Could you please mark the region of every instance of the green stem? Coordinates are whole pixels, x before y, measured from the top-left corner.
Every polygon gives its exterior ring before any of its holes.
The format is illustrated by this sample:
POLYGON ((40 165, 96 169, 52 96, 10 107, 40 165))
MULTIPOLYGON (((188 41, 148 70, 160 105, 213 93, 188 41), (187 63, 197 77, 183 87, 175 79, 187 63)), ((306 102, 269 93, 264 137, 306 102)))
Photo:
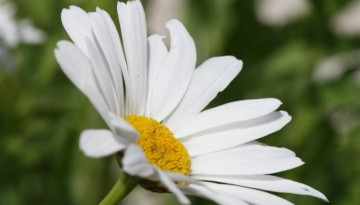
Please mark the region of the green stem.
POLYGON ((136 186, 136 184, 130 177, 125 175, 126 174, 122 174, 122 176, 118 179, 116 183, 110 191, 106 196, 99 204, 100 205, 117 205, 122 199, 126 197, 129 192, 136 186))

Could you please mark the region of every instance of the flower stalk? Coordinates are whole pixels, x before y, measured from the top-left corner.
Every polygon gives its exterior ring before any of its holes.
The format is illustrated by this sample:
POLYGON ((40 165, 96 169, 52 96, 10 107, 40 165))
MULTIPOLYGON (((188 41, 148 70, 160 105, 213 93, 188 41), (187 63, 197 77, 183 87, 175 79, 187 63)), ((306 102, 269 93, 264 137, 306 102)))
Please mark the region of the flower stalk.
POLYGON ((130 177, 124 174, 122 174, 113 187, 110 191, 105 197, 99 204, 100 205, 116 205, 123 199, 135 188, 136 184, 130 177))

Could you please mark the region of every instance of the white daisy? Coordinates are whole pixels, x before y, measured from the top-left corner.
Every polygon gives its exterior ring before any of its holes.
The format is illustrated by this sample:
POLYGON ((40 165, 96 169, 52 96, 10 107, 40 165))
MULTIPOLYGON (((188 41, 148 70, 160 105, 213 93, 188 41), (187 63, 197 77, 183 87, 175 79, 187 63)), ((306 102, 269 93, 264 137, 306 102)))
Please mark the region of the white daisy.
POLYGON ((193 40, 182 24, 176 20, 169 21, 166 26, 170 33, 171 44, 169 50, 163 42, 163 36, 153 35, 147 38, 145 15, 140 0, 117 4, 121 30, 121 40, 113 22, 106 12, 98 8, 96 12, 88 13, 75 6, 62 10, 62 23, 74 43, 66 41, 60 41, 55 52, 56 57, 64 72, 70 79, 92 102, 111 130, 86 130, 81 134, 80 147, 88 157, 102 157, 117 153, 121 156, 120 162, 124 172, 131 176, 143 186, 153 191, 174 193, 182 204, 191 203, 184 194, 206 197, 220 204, 291 204, 289 201, 263 191, 291 193, 314 196, 326 200, 324 195, 308 186, 278 177, 269 175, 298 167, 304 163, 293 152, 287 149, 268 146, 254 141, 280 129, 292 119, 285 111, 276 111, 282 102, 276 99, 261 99, 238 101, 202 111, 237 75, 242 67, 242 62, 231 56, 211 58, 195 69, 196 59, 196 52, 193 40))
POLYGON ((355 0, 357 1, 350 1, 348 5, 347 5, 331 19, 331 24, 332 28, 338 35, 342 35, 351 37, 355 37, 360 35, 360 0, 355 0))
POLYGON ((5 46, 11 48, 17 47, 20 43, 29 44, 39 44, 43 43, 46 39, 46 35, 43 31, 39 29, 34 27, 32 21, 28 18, 20 20, 20 21, 15 18, 16 14, 16 6, 11 2, 4 0, 0 0, 0 46, 5 46))
POLYGON ((260 22, 270 26, 281 27, 286 25, 311 12, 311 6, 308 0, 258 0, 256 3, 256 14, 260 22))

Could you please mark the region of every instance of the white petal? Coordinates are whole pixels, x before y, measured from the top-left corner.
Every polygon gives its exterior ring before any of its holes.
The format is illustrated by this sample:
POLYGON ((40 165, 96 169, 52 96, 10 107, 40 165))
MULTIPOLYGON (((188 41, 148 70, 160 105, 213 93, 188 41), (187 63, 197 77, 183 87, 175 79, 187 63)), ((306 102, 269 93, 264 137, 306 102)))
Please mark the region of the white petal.
POLYGON ((183 142, 185 146, 192 157, 213 152, 226 149, 240 145, 246 143, 250 141, 255 140, 275 132, 279 130, 287 124, 292 118, 284 111, 274 112, 263 117, 252 120, 242 122, 234 124, 216 131, 212 131, 208 133, 200 134, 202 135, 192 137, 187 141, 183 142))
POLYGON ((190 184, 186 186, 182 186, 181 188, 186 194, 200 197, 209 199, 219 204, 224 205, 248 205, 247 203, 240 199, 224 194, 220 192, 217 192, 208 188, 203 185, 200 185, 190 184))
POLYGON ((184 95, 186 90, 187 89, 192 78, 196 62, 196 52, 193 40, 185 28, 178 20, 171 20, 166 25, 169 30, 171 38, 171 47, 167 56, 165 57, 154 85, 152 96, 151 95, 149 104, 150 112, 150 116, 160 121, 161 121, 173 111, 184 95))
POLYGON ((80 149, 84 152, 86 156, 91 157, 97 158, 107 156, 115 153, 125 148, 126 144, 124 144, 121 140, 116 138, 113 134, 113 133, 107 130, 87 130, 83 131, 80 137, 80 149))
POLYGON ((61 41, 57 43, 57 48, 55 51, 55 55, 59 64, 64 72, 73 83, 76 86, 83 92, 86 90, 89 84, 93 85, 94 83, 91 66, 89 61, 84 55, 73 43, 66 41, 61 41))
POLYGON ((98 46, 92 42, 88 39, 86 39, 87 44, 89 52, 89 57, 95 81, 96 84, 104 98, 108 106, 112 112, 117 113, 118 113, 117 108, 115 97, 115 92, 116 94, 115 88, 111 81, 111 74, 109 73, 109 69, 105 62, 104 55, 98 46))
MULTIPOLYGON (((102 51, 97 54, 103 54, 104 67, 102 67, 102 71, 108 73, 109 79, 105 79, 114 86, 114 92, 116 109, 118 115, 124 116, 124 101, 123 84, 120 63, 122 61, 125 59, 119 61, 118 59, 122 59, 120 50, 122 50, 119 37, 116 34, 117 32, 113 22, 107 19, 108 15, 105 11, 101 11, 98 9, 99 11, 95 13, 90 13, 89 15, 93 32, 95 38, 94 40, 97 44, 96 48, 102 51)), ((123 61, 122 64, 126 64, 123 61)))
POLYGON ((203 185, 202 184, 200 181, 196 180, 191 177, 181 174, 169 172, 167 172, 165 173, 167 177, 169 177, 172 181, 181 182, 185 182, 191 184, 203 185))
POLYGON ((128 123, 123 119, 119 117, 112 113, 108 113, 109 119, 109 125, 117 135, 123 138, 129 142, 130 143, 134 143, 135 145, 140 138, 140 137, 137 131, 128 123))
POLYGON ((84 53, 91 63, 89 72, 94 72, 93 78, 95 86, 99 89, 99 93, 105 101, 110 110, 121 115, 120 111, 123 110, 123 97, 122 90, 121 73, 117 72, 117 71, 111 72, 110 69, 113 64, 108 65, 107 60, 111 59, 111 52, 108 51, 110 47, 108 46, 107 39, 111 39, 105 34, 109 33, 106 26, 108 25, 107 21, 102 21, 100 15, 94 14, 90 15, 78 7, 72 6, 68 9, 64 9, 62 12, 62 21, 65 29, 79 49, 84 53), (91 22, 90 16, 92 16, 92 20, 91 22), (104 23, 99 23, 100 20, 104 23))
POLYGON ((147 102, 146 116, 149 116, 150 114, 149 104, 156 82, 162 63, 165 57, 168 53, 168 51, 163 41, 161 40, 165 37, 158 35, 153 35, 148 38, 148 50, 149 70, 149 86, 147 102))
MULTIPOLYGON (((130 85, 130 77, 129 79, 128 69, 125 58, 124 53, 120 39, 119 34, 114 23, 108 13, 98 8, 97 7, 97 12, 101 15, 106 26, 109 31, 109 35, 111 35, 111 37, 112 43, 114 47, 114 51, 116 59, 121 68, 122 74, 123 79, 124 77, 124 81, 125 85, 130 85)), ((125 87, 126 91, 126 93, 130 93, 130 89, 127 87, 125 87)), ((124 113, 128 114, 126 106, 124 109, 124 113)), ((125 95, 124 93, 124 99, 122 100, 125 100, 125 95)))
POLYGON ((205 176, 195 176, 194 178, 201 180, 209 181, 213 181, 223 183, 238 185, 247 187, 252 188, 275 192, 288 193, 313 196, 325 200, 323 201, 328 201, 326 197, 320 192, 304 184, 296 182, 286 179, 275 176, 267 175, 243 176, 209 176, 203 175, 205 176))
POLYGON ((152 176, 156 173, 154 167, 150 164, 148 162, 141 148, 134 144, 130 144, 126 149, 122 161, 123 171, 132 176, 138 176, 143 178, 147 178, 152 176))
POLYGON ((101 16, 107 28, 114 47, 114 50, 117 61, 118 59, 118 64, 120 65, 125 82, 126 83, 128 83, 129 79, 127 71, 127 66, 125 58, 123 49, 121 43, 120 39, 119 34, 114 23, 108 13, 98 8, 97 9, 97 14, 98 12, 101 16))
POLYGON ((192 135, 211 128, 214 128, 228 124, 240 122, 258 118, 266 115, 272 112, 278 108, 282 104, 279 100, 271 98, 266 99, 259 99, 238 101, 226 104, 210 109, 204 111, 190 119, 185 124, 180 127, 169 127, 175 134, 177 138, 180 138, 192 135))
POLYGON ((190 204, 190 201, 184 194, 177 186, 174 182, 170 180, 171 179, 167 177, 164 172, 157 168, 157 170, 156 168, 160 180, 169 190, 171 192, 175 195, 181 204, 190 204))
POLYGON ((165 173, 158 168, 150 164, 149 163, 144 155, 144 154, 140 147, 133 144, 126 149, 124 157, 122 161, 123 169, 125 172, 133 176, 137 176, 150 179, 150 180, 159 181, 165 185, 171 192, 175 194, 175 195, 182 204, 190 204, 189 200, 181 191, 174 182, 173 182, 167 177, 165 173))
POLYGON ((242 67, 242 61, 238 60, 231 56, 226 56, 222 57, 215 57, 210 59, 206 61, 196 69, 192 80, 187 91, 186 92, 184 97, 178 106, 172 114, 165 120, 164 124, 169 125, 176 123, 180 123, 181 120, 192 117, 197 114, 207 106, 216 96, 219 92, 223 91, 238 74, 242 67))
POLYGON ((62 23, 66 31, 75 44, 79 47, 81 51, 85 53, 87 57, 88 56, 88 52, 86 42, 86 38, 92 39, 91 32, 91 28, 90 21, 88 15, 85 11, 78 7, 74 6, 70 6, 70 8, 68 9, 63 9, 61 15, 61 17, 62 23))
POLYGON ((265 146, 258 144, 250 143, 231 149, 210 154, 199 156, 192 159, 192 174, 195 175, 199 174, 204 175, 208 174, 211 175, 250 175, 271 174, 295 168, 303 164, 302 159, 297 158, 291 150, 269 146, 265 146))
POLYGON ((221 161, 225 158, 225 160, 250 159, 268 159, 283 158, 294 157, 296 156, 294 152, 288 149, 264 145, 254 141, 246 144, 229 149, 218 152, 202 155, 193 158, 194 163, 197 165, 208 164, 206 161, 212 159, 211 161, 221 161))
POLYGON ((147 70, 147 40, 146 23, 144 10, 139 0, 135 1, 128 1, 126 4, 121 2, 118 3, 118 14, 120 22, 122 36, 128 69, 130 84, 126 84, 126 86, 130 86, 127 95, 128 114, 143 115, 145 111, 147 92, 148 77, 147 70))
POLYGON ((100 91, 96 85, 93 77, 91 64, 84 54, 72 43, 65 41, 60 41, 57 45, 58 48, 55 51, 55 56, 63 71, 74 84, 79 89, 88 97, 105 121, 107 121, 107 115, 109 108, 105 101, 100 91))
POLYGON ((255 205, 292 205, 292 203, 286 200, 279 197, 262 191, 251 189, 241 187, 237 186, 228 185, 212 183, 204 183, 205 185, 214 190, 225 194, 231 195, 235 197, 240 198, 249 203, 255 205))

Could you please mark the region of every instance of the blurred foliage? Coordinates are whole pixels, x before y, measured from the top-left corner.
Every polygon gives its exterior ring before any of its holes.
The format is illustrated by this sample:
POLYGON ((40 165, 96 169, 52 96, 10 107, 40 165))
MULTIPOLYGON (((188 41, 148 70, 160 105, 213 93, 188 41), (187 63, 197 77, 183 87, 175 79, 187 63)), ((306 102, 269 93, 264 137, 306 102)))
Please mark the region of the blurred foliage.
MULTIPOLYGON (((312 79, 315 63, 328 56, 345 51, 357 49, 360 44, 360 38, 352 37, 347 38, 335 35, 330 28, 329 19, 351 0, 339 0, 335 1, 317 0, 312 1, 313 8, 310 14, 286 26, 279 28, 268 27, 259 23, 254 13, 254 1, 224 0, 197 0, 188 2, 184 23, 196 42, 198 51, 198 64, 212 56, 233 55, 243 60, 244 67, 241 73, 224 92, 220 93, 210 107, 241 99, 272 97, 281 99, 284 104, 281 109, 288 111, 293 117, 292 122, 281 131, 263 139, 268 144, 292 149, 306 162, 304 166, 279 175, 310 185, 324 193, 333 204, 341 205, 360 204, 360 106, 359 84, 348 73, 338 80, 320 84, 315 83, 312 79)), ((30 17, 37 27, 44 29, 48 35, 48 40, 45 44, 36 46, 22 45, 18 48, 10 51, 18 68, 16 72, 8 72, 0 67, 0 204, 97 204, 112 186, 120 172, 111 157, 104 159, 91 159, 84 156, 78 148, 78 140, 80 132, 87 128, 102 128, 106 126, 90 103, 70 82, 61 71, 55 60, 53 52, 57 41, 68 38, 60 22, 61 9, 73 4, 91 12, 98 6, 108 11, 115 21, 117 19, 115 7, 116 0, 14 0, 18 8, 18 17, 30 17)), ((281 195, 297 204, 309 204, 313 205, 326 203, 314 198, 292 195, 281 195)), ((203 199, 193 198, 194 204, 204 205, 213 203, 203 199)), ((176 203, 171 196, 165 204, 176 203)))

